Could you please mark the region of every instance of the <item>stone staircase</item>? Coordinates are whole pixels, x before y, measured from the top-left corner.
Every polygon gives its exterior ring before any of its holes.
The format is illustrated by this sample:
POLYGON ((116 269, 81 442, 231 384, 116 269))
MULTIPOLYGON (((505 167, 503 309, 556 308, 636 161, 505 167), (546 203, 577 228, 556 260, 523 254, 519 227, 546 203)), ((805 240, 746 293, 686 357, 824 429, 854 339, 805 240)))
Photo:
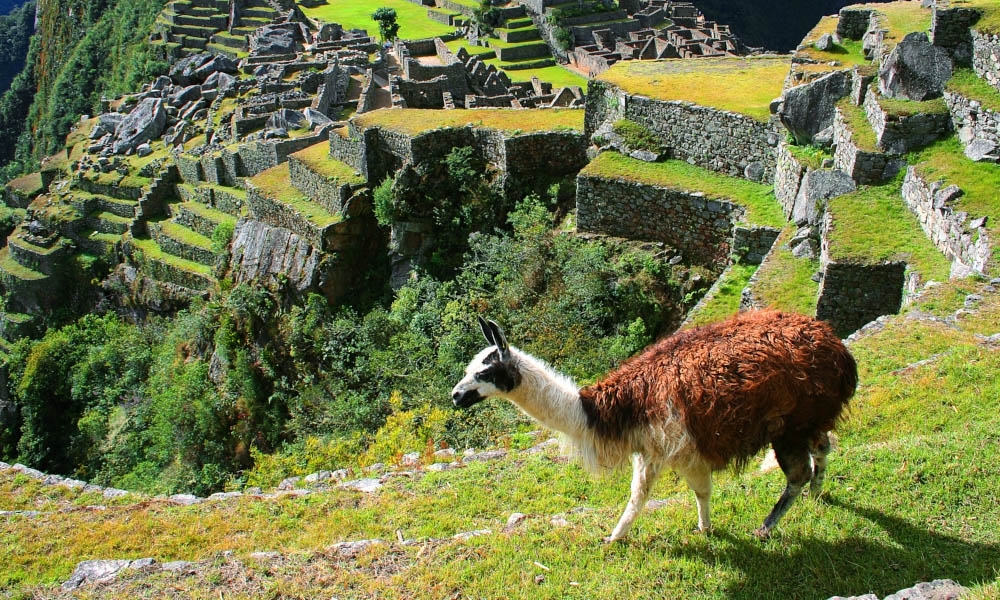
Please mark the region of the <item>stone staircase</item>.
POLYGON ((154 41, 164 47, 168 56, 179 58, 205 51, 227 55, 233 58, 245 56, 248 49, 248 37, 258 28, 271 22, 279 13, 265 0, 245 0, 238 9, 236 22, 230 28, 229 0, 175 0, 170 2, 158 18, 158 32, 154 41))

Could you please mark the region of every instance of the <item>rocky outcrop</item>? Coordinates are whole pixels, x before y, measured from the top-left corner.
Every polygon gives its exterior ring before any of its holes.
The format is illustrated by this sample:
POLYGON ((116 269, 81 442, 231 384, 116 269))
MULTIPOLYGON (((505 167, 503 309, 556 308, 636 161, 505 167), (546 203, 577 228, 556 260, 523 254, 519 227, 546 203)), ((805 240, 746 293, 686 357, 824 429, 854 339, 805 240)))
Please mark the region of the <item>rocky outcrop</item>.
POLYGON ((805 145, 812 144, 815 135, 833 126, 836 102, 851 92, 851 82, 850 73, 846 71, 837 71, 805 84, 793 87, 785 91, 777 113, 782 123, 795 138, 796 144, 805 145))
POLYGON ((940 97, 943 93, 945 83, 951 78, 953 70, 952 61, 946 50, 931 44, 925 33, 915 32, 906 35, 892 51, 882 66, 879 74, 880 90, 884 95, 895 98, 923 101, 940 97))
POLYGON ((232 246, 231 273, 235 282, 254 281, 265 285, 277 283, 279 278, 287 280, 289 286, 300 293, 308 290, 318 282, 319 276, 320 254, 308 241, 288 229, 267 225, 258 221, 241 219, 235 228, 232 246))
POLYGON ((802 178, 792 211, 791 220, 799 226, 817 226, 821 224, 826 201, 836 197, 855 191, 856 185, 853 179, 847 174, 839 170, 810 170, 802 178))
POLYGON ((135 150, 139 146, 159 137, 166 125, 168 115, 161 98, 146 98, 137 105, 118 125, 115 131, 115 139, 113 145, 114 154, 125 154, 135 150))

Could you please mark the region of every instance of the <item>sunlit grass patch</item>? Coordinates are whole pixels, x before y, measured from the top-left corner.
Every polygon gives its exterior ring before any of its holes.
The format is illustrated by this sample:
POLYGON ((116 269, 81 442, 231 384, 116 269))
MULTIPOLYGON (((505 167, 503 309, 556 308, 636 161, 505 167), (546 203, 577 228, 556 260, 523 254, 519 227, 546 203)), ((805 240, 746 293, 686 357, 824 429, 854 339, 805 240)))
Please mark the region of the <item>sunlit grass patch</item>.
POLYGON ((757 265, 742 264, 738 263, 730 266, 720 277, 719 281, 708 293, 702 303, 697 306, 689 316, 688 327, 694 327, 723 320, 732 316, 739 311, 742 292, 757 269, 757 265))
POLYGON ((695 60, 623 61, 615 64, 596 79, 615 85, 630 94, 645 96, 655 100, 691 102, 703 106, 743 114, 760 121, 767 121, 770 117, 770 102, 780 95, 791 63, 788 57, 766 58, 708 58, 695 60))
POLYGON ((829 200, 828 208, 833 222, 827 237, 831 260, 871 264, 892 261, 905 261, 911 269, 918 271, 925 280, 946 281, 950 273, 950 262, 932 243, 925 235, 915 215, 911 213, 902 200, 899 180, 882 186, 863 186, 858 191, 829 200))
POLYGON ((314 7, 304 6, 300 7, 304 14, 311 18, 326 22, 340 23, 345 29, 362 29, 378 37, 378 25, 370 16, 381 7, 391 8, 396 11, 400 28, 398 36, 403 39, 421 39, 439 36, 455 32, 454 27, 431 20, 427 15, 427 7, 421 4, 400 0, 328 0, 314 7))
POLYGON ((821 269, 819 259, 810 259, 796 258, 787 246, 788 242, 798 229, 791 223, 776 240, 772 251, 759 268, 752 291, 756 299, 764 306, 811 316, 815 316, 819 285, 812 277, 821 269))
POLYGON ((946 89, 957 93, 974 100, 979 101, 984 108, 995 111, 1000 112, 1000 92, 995 88, 977 75, 972 69, 966 68, 956 69, 952 77, 946 84, 946 89))
POLYGON ((412 135, 437 128, 472 126, 498 130, 508 133, 525 133, 566 130, 583 132, 584 111, 580 109, 498 109, 462 109, 450 110, 406 109, 382 109, 355 116, 352 121, 361 129, 378 126, 412 135))

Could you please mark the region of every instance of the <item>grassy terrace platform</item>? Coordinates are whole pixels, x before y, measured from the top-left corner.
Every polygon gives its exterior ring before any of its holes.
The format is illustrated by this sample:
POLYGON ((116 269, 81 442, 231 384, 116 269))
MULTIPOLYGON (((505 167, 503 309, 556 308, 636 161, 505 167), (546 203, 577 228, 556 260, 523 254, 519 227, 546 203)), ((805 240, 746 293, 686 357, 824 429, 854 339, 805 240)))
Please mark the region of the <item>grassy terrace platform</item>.
POLYGON ((747 285, 758 267, 754 265, 740 264, 733 264, 723 272, 719 280, 689 315, 683 329, 694 327, 726 319, 739 311, 742 291, 747 285))
POLYGON ((7 186, 21 195, 27 197, 34 197, 43 191, 41 175, 38 171, 14 179, 8 182, 7 186))
POLYGON ((366 179, 352 167, 329 156, 329 142, 323 141, 291 155, 295 159, 305 165, 313 172, 324 177, 329 181, 336 181, 342 184, 361 185, 365 183, 366 179))
MULTIPOLYGON (((512 81, 530 81, 532 77, 537 77, 540 81, 552 83, 554 89, 565 87, 579 86, 586 93, 589 80, 577 72, 562 66, 555 65, 546 67, 527 69, 510 69, 505 71, 512 81)), ((486 64, 492 64, 498 68, 511 64, 495 59, 486 59, 486 64)), ((528 59, 535 62, 540 59, 528 59)))
POLYGON ((568 130, 582 132, 584 127, 584 109, 497 109, 467 109, 445 110, 417 109, 383 109, 362 114, 354 117, 351 121, 360 128, 365 129, 376 126, 411 135, 415 135, 432 129, 472 126, 499 130, 510 134, 568 130))
POLYGON ((432 20, 427 16, 427 7, 405 0, 380 0, 376 2, 353 0, 329 0, 324 4, 314 7, 299 6, 308 17, 322 21, 339 23, 346 29, 362 29, 377 35, 378 26, 371 18, 371 14, 380 7, 392 8, 396 11, 400 28, 398 36, 404 39, 421 39, 444 35, 454 32, 455 28, 432 20))
POLYGON ((209 280, 213 279, 211 267, 164 252, 154 240, 150 239, 137 239, 132 239, 132 244, 144 254, 148 259, 164 263, 170 266, 193 274, 203 279, 209 280))
POLYGON ((874 264, 890 261, 905 261, 910 269, 919 272, 924 280, 946 281, 950 274, 950 262, 933 244, 924 233, 917 219, 905 205, 901 197, 901 182, 898 180, 882 186, 862 187, 856 192, 830 200, 827 208, 833 220, 827 238, 831 260, 867 264, 874 264))
POLYGON ((157 223, 163 234, 181 243, 211 252, 212 248, 212 243, 209 238, 189 228, 172 221, 166 220, 157 223))
POLYGON ((820 269, 820 261, 795 258, 786 245, 798 228, 790 223, 779 236, 772 251, 758 269, 752 290, 755 298, 764 306, 811 316, 815 315, 820 284, 811 278, 820 269))
MULTIPOLYGON (((920 2, 898 1, 888 3, 874 3, 858 5, 868 8, 872 8, 883 15, 882 24, 888 31, 885 38, 886 44, 891 48, 910 32, 929 32, 931 25, 931 8, 922 8, 920 2)), ((952 2, 953 7, 958 3, 952 2)), ((994 0, 985 0, 990 3, 994 0)))
POLYGON ((30 281, 35 281, 47 278, 45 274, 39 272, 22 265, 14 260, 10 255, 10 250, 7 246, 0 250, 0 270, 19 279, 30 281))
POLYGON ((752 224, 780 228, 785 225, 785 220, 771 186, 738 178, 730 177, 677 160, 654 163, 640 161, 615 152, 603 152, 581 171, 582 175, 624 180, 693 192, 700 192, 711 198, 725 199, 744 207, 746 211, 746 221, 752 224))
POLYGON ((319 228, 337 223, 343 220, 341 216, 330 212, 320 205, 314 202, 291 184, 288 163, 286 162, 267 170, 250 179, 250 183, 269 199, 279 203, 291 209, 319 228))
POLYGON ((865 65, 871 62, 864 57, 862 41, 845 39, 839 44, 834 44, 830 50, 822 51, 814 47, 815 42, 825 34, 835 35, 839 19, 833 16, 822 17, 816 27, 805 36, 802 43, 802 49, 796 51, 796 56, 810 59, 825 63, 832 61, 838 61, 842 65, 834 68, 827 65, 804 65, 796 64, 794 68, 814 67, 818 70, 834 70, 857 65, 865 65))
POLYGON ((980 102, 982 107, 993 111, 1000 112, 1000 93, 993 87, 975 73, 972 69, 966 68, 957 69, 946 85, 947 90, 980 102))
POLYGON ((973 162, 964 155, 964 149, 956 136, 939 141, 918 152, 911 154, 908 162, 915 167, 922 176, 929 181, 943 180, 948 184, 958 185, 964 192, 952 205, 955 211, 966 211, 972 218, 988 216, 986 227, 994 247, 992 264, 989 269, 991 273, 1000 272, 1000 185, 1000 165, 973 162))
POLYGON ((877 137, 871 125, 863 108, 854 105, 849 98, 844 98, 837 103, 837 107, 843 116, 845 122, 852 135, 851 140, 860 150, 873 153, 881 152, 877 145, 877 137))
POLYGON ((777 57, 741 58, 709 58, 693 60, 637 61, 624 61, 617 63, 597 78, 615 85, 628 93, 666 101, 684 101, 708 107, 742 114, 760 121, 767 121, 770 116, 769 106, 772 100, 780 95, 791 64, 789 56, 777 57))

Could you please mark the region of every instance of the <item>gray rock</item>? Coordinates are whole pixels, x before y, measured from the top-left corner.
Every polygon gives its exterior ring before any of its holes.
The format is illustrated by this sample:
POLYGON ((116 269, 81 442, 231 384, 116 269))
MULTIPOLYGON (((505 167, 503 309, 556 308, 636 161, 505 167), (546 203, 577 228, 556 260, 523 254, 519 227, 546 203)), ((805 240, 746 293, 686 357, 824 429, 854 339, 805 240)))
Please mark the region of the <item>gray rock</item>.
POLYGON ((401 457, 401 461, 400 464, 405 467, 413 467, 419 464, 421 457, 420 453, 413 452, 405 454, 401 457))
POLYGON ((117 125, 113 146, 113 152, 117 154, 124 154, 135 149, 136 147, 159 137, 166 125, 167 116, 162 100, 158 98, 147 98, 141 102, 117 125))
POLYGON ((314 128, 332 124, 333 120, 321 112, 311 108, 306 108, 303 112, 303 116, 310 126, 314 128))
POLYGON ((345 558, 353 558, 367 549, 373 546, 380 545, 384 545, 384 541, 380 539, 369 539, 350 542, 342 542, 332 545, 330 549, 345 558))
POLYGON ((99 116, 97 122, 92 129, 88 139, 95 140, 100 139, 109 134, 113 134, 119 125, 126 117, 126 115, 115 112, 113 113, 104 113, 99 116))
POLYGON ((215 56, 207 52, 189 56, 174 63, 169 72, 169 76, 175 83, 185 86, 195 82, 196 77, 195 73, 198 68, 212 60, 215 56))
POLYGON ((129 566, 131 561, 127 560, 87 560, 79 563, 69 579, 62 584, 62 589, 67 591, 75 589, 88 582, 107 581, 114 578, 119 572, 129 566))
POLYGON ((931 43, 925 33, 914 32, 905 36, 892 51, 880 70, 879 77, 879 88, 883 94, 890 97, 922 101, 940 97, 943 93, 945 83, 952 77, 953 63, 946 50, 931 43))
POLYGON ((305 127, 310 124, 302 112, 284 108, 271 114, 266 123, 266 129, 276 132, 282 130, 286 131, 305 127))
POLYGON ((453 459, 456 455, 456 451, 452 448, 443 448, 445 449, 438 450, 433 453, 433 456, 436 458, 453 459))
POLYGON ((656 162, 659 157, 658 153, 647 150, 633 150, 629 152, 629 156, 635 159, 646 162, 656 162))
POLYGON ((474 453, 471 455, 466 455, 462 460, 467 463, 472 462, 497 460, 503 458, 507 455, 507 451, 500 449, 501 450, 496 450, 479 453, 474 453))
POLYGON ((822 217, 823 209, 821 203, 832 198, 855 191, 856 184, 850 176, 839 170, 828 171, 824 170, 806 172, 794 202, 792 213, 792 221, 801 226, 818 226, 822 217))
POLYGON ((459 533, 453 536, 453 539, 460 541, 466 541, 473 538, 492 534, 492 531, 487 529, 482 529, 459 533))
POLYGON ((440 472, 455 469, 459 467, 459 463, 448 463, 441 462, 437 463, 434 463, 426 467, 425 470, 429 472, 440 472))
POLYGON ((503 529, 503 533, 509 533, 514 530, 528 518, 525 514, 516 512, 511 514, 506 523, 503 529))
POLYGON ((301 477, 291 477, 283 480, 278 485, 277 489, 282 491, 286 491, 295 489, 298 483, 301 479, 301 477))
POLYGON ((150 567, 157 563, 156 559, 149 557, 144 558, 131 561, 128 566, 129 569, 134 569, 138 570, 150 567))
POLYGON ((814 47, 818 50, 823 51, 827 51, 833 48, 834 44, 834 37, 830 34, 824 34, 814 43, 814 47))
POLYGON ((763 179, 765 172, 764 166, 759 162, 755 162, 748 164, 744 170, 744 177, 752 181, 760 181, 763 179))
POLYGON ((165 91, 170 87, 172 83, 170 77, 160 75, 151 85, 150 88, 151 91, 165 91))
POLYGON ((186 506, 200 503, 202 499, 194 495, 190 494, 176 494, 168 497, 169 501, 186 506))
POLYGON ((1000 159, 1000 155, 996 154, 997 145, 991 141, 979 138, 972 141, 965 149, 965 155, 971 160, 977 162, 988 162, 997 163, 1000 159))
POLYGON ((161 565, 161 569, 168 571, 179 572, 195 571, 195 563, 188 561, 173 561, 164 563, 161 565))
POLYGON ((207 91, 216 89, 219 93, 224 94, 235 88, 237 81, 236 77, 221 71, 217 71, 209 76, 201 86, 203 95, 207 91))
POLYGON ((136 153, 140 158, 145 157, 150 155, 154 152, 148 142, 140 145, 136 147, 136 153))
POLYGON ((212 75, 216 73, 222 73, 233 74, 238 72, 238 65, 230 58, 224 55, 219 54, 214 56, 209 60, 200 65, 194 69, 194 75, 198 81, 205 81, 212 75))
POLYGON ((791 246, 792 255, 797 258, 811 260, 818 257, 818 249, 814 241, 810 239, 805 239, 796 244, 791 246))
POLYGON ((850 92, 851 84, 849 73, 842 71, 837 71, 824 76, 814 81, 790 88, 785 91, 780 108, 777 113, 781 121, 795 138, 797 144, 805 145, 813 143, 813 136, 832 126, 835 112, 835 103, 850 92))
POLYGON ((255 220, 239 220, 236 227, 232 244, 231 274, 235 282, 253 281, 260 284, 283 281, 292 289, 301 292, 307 291, 320 281, 320 253, 314 250, 307 240, 285 228, 273 227, 255 220))
POLYGON ((332 472, 324 470, 307 475, 304 479, 305 483, 310 484, 316 483, 328 480, 332 478, 332 472))
POLYGON ((373 493, 377 491, 382 487, 382 483, 381 479, 369 478, 361 479, 342 482, 338 487, 345 489, 353 490, 368 493, 373 493))
POLYGON ((834 138, 834 129, 832 125, 814 135, 812 140, 815 145, 825 148, 829 147, 833 144, 834 138))
POLYGON ((973 230, 985 227, 988 220, 988 216, 983 216, 970 221, 968 227, 973 230))
POLYGON ((201 88, 197 85, 191 85, 180 88, 168 96, 168 104, 178 108, 198 99, 201 97, 201 88))
POLYGON ((259 55, 287 54, 295 51, 295 38, 293 32, 286 28, 281 28, 277 26, 269 25, 263 27, 257 31, 250 41, 250 49, 251 53, 259 55))
POLYGON ((962 597, 967 594, 969 590, 950 579, 944 580, 937 580, 927 583, 919 583, 913 587, 901 590, 884 598, 883 600, 955 600, 962 597))

